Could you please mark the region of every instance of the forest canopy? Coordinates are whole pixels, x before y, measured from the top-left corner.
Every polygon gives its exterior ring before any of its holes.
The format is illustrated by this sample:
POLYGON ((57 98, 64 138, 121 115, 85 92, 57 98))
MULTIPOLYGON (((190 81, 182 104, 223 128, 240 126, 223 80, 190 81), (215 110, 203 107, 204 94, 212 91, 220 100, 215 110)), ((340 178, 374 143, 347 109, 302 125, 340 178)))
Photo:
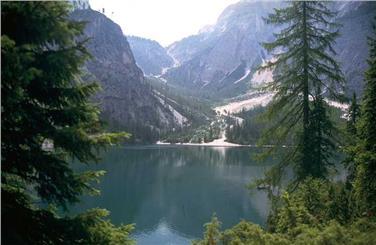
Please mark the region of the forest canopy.
POLYGON ((2 206, 2 243, 7 244, 132 244, 129 234, 132 229, 132 225, 115 227, 107 218, 108 214, 107 210, 93 209, 73 217, 57 211, 67 209, 68 205, 79 201, 80 195, 87 193, 96 194, 98 191, 91 187, 91 183, 103 175, 104 171, 76 173, 72 168, 72 160, 77 159, 82 163, 97 162, 97 153, 106 146, 128 136, 124 133, 113 134, 103 132, 99 118, 99 109, 89 98, 100 88, 96 82, 84 82, 79 78, 82 74, 81 66, 91 57, 84 45, 87 40, 80 38, 85 24, 69 20, 70 3, 64 2, 2 2, 1 11, 2 29, 1 44, 2 138, 1 142, 2 162, 1 184, 2 206))

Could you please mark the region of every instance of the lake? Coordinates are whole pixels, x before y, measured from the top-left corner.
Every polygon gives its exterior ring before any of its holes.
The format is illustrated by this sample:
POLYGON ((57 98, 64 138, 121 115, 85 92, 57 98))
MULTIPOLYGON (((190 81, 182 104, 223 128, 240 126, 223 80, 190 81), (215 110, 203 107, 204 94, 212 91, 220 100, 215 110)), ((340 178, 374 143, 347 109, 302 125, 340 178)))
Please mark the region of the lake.
POLYGON ((125 223, 123 224, 135 223, 136 227, 133 234, 138 244, 144 245, 173 244, 189 244, 192 239, 202 237, 204 223, 210 221, 212 214, 216 214, 222 223, 222 229, 231 227, 243 219, 259 224, 264 226, 269 209, 269 203, 265 192, 247 189, 246 185, 257 178, 262 177, 265 171, 271 166, 271 162, 260 164, 253 160, 252 156, 257 152, 257 148, 243 147, 174 146, 152 146, 113 148, 102 155, 101 164, 93 165, 89 169, 97 170, 102 169, 107 171, 97 188, 101 190, 101 196, 84 196, 81 203, 75 205, 71 210, 75 213, 89 208, 100 207, 111 211, 110 218, 115 224, 125 223))

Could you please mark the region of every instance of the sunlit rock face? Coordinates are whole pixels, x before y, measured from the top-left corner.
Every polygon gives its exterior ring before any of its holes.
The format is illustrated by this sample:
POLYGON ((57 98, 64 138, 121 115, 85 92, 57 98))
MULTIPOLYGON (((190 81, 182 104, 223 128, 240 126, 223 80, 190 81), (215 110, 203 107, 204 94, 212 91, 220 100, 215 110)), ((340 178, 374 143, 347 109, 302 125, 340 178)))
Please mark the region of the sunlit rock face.
POLYGON ((90 7, 89 0, 69 0, 73 6, 73 7, 74 10, 83 9, 81 10, 86 9, 90 9, 90 7))
POLYGON ((126 38, 123 34, 119 26, 104 15, 91 9, 77 10, 70 15, 73 19, 87 22, 84 38, 88 37, 87 47, 93 58, 86 63, 85 67, 89 73, 88 79, 95 80, 99 82, 103 90, 95 96, 102 110, 102 116, 112 125, 119 127, 141 126, 156 129, 161 129, 175 126, 174 114, 167 108, 161 104, 154 94, 150 86, 146 83, 141 69, 137 66, 128 42, 126 38))
MULTIPOLYGON (((171 55, 180 62, 181 66, 170 70, 164 75, 167 80, 187 87, 211 90, 221 90, 226 89, 252 70, 265 58, 265 53, 261 46, 261 42, 270 41, 273 33, 274 27, 265 24, 262 18, 266 16, 275 7, 281 4, 277 2, 240 2, 225 9, 214 26, 205 27, 198 35, 191 36, 184 39, 169 46, 168 50, 171 55)), ((238 87, 242 83, 236 83, 238 87)))
MULTIPOLYGON (((242 1, 226 8, 220 16, 216 24, 212 26, 206 26, 196 35, 191 36, 174 43, 168 47, 168 52, 180 65, 167 71, 163 77, 170 82, 187 88, 212 91, 219 97, 228 97, 238 95, 248 90, 251 85, 252 75, 263 60, 271 58, 262 47, 261 43, 273 40, 273 32, 278 32, 277 27, 266 24, 262 18, 267 16, 275 8, 281 7, 284 3, 274 1, 242 1)), ((348 93, 355 91, 361 94, 363 75, 367 65, 366 59, 368 55, 367 37, 371 32, 371 28, 376 6, 376 2, 338 2, 330 3, 329 7, 338 12, 336 21, 341 24, 340 35, 334 47, 337 52, 336 58, 341 64, 349 89, 348 93)))
POLYGON ((335 9, 340 12, 337 20, 342 26, 340 29, 340 35, 335 44, 335 49, 337 53, 337 59, 340 63, 346 80, 348 89, 347 93, 349 94, 354 91, 361 95, 363 88, 364 73, 368 66, 366 59, 369 57, 369 49, 367 41, 367 37, 372 34, 372 23, 375 23, 374 19, 376 11, 376 2, 367 1, 355 2, 335 2, 335 9))
POLYGON ((128 36, 127 38, 130 45, 133 53, 135 57, 137 65, 141 68, 145 75, 158 75, 162 73, 169 67, 173 66, 174 62, 172 58, 168 55, 166 49, 163 48, 158 42, 151 40, 139 37, 133 36, 128 36))

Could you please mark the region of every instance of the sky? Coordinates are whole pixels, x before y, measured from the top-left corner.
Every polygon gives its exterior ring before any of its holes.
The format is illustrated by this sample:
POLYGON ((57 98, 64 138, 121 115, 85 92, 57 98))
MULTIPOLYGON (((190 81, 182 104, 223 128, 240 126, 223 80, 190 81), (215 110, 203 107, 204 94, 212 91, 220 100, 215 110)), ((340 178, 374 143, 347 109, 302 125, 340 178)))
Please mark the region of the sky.
POLYGON ((151 39, 158 41, 163 46, 167 46, 172 43, 190 35, 196 34, 202 28, 207 25, 214 24, 222 11, 229 5, 237 2, 240 0, 90 0, 91 9, 98 10, 105 8, 105 14, 115 22, 120 25, 125 35, 133 35, 151 39))

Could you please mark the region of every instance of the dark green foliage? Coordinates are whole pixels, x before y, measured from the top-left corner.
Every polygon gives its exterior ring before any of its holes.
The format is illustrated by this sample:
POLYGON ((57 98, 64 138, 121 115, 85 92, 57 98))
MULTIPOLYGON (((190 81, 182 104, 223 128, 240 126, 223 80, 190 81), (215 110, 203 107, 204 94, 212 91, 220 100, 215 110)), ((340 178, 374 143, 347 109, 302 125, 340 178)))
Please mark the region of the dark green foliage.
MULTIPOLYGON (((149 125, 143 125, 142 123, 132 122, 127 122, 125 127, 124 124, 119 122, 114 119, 112 119, 110 124, 106 124, 105 127, 106 128, 111 131, 117 132, 121 132, 125 131, 128 132, 132 132, 129 138, 127 139, 126 144, 151 144, 156 142, 160 137, 161 132, 158 128, 154 128, 149 125)), ((105 120, 107 123, 107 116, 105 113, 101 113, 101 119, 105 120)), ((157 123, 156 121, 154 125, 159 126, 158 121, 157 123)))
POLYGON ((324 2, 300 1, 302 2, 289 2, 285 8, 277 10, 266 19, 267 23, 284 27, 279 33, 275 35, 276 41, 264 44, 265 48, 276 58, 261 69, 274 69, 273 81, 266 88, 276 93, 265 117, 270 121, 274 120, 274 125, 265 133, 261 144, 272 139, 277 147, 273 149, 277 150, 289 138, 294 138, 293 147, 289 147, 289 151, 284 150, 286 156, 274 170, 278 169, 275 173, 280 175, 287 165, 293 165, 298 183, 308 176, 320 178, 326 178, 330 164, 330 158, 334 148, 334 143, 332 138, 333 126, 329 119, 330 117, 327 112, 327 105, 323 98, 323 90, 329 98, 340 99, 339 91, 343 89, 343 79, 338 63, 330 56, 335 54, 332 45, 338 35, 338 31, 331 31, 337 28, 336 24, 330 21, 334 15, 326 6, 324 2))
MULTIPOLYGON (((243 122, 240 126, 237 122, 231 123, 232 127, 227 128, 226 133, 227 140, 230 142, 246 145, 256 145, 262 133, 270 124, 261 121, 259 118, 260 115, 265 112, 265 107, 257 107, 249 111, 243 111, 235 115, 245 120, 243 122)), ((266 144, 271 144, 271 142, 266 142, 266 144)))
POLYGON ((341 224, 345 225, 349 223, 356 214, 353 201, 349 195, 350 191, 346 189, 345 185, 341 183, 333 183, 329 181, 307 178, 299 186, 293 193, 283 193, 279 208, 272 214, 269 220, 269 229, 276 232, 285 233, 301 224, 305 224, 314 227, 325 224, 331 220, 335 220, 341 224))
POLYGON ((200 126, 196 126, 192 125, 186 127, 178 128, 173 132, 166 132, 161 138, 165 141, 171 143, 195 143, 210 142, 221 137, 220 132, 221 134, 221 126, 218 122, 210 123, 208 122, 200 126))
POLYGON ((233 227, 222 232, 219 229, 219 221, 215 216, 211 222, 205 225, 206 229, 203 240, 194 242, 193 244, 221 244, 225 245, 230 244, 324 244, 373 244, 376 237, 376 225, 372 219, 362 218, 357 218, 353 204, 347 199, 349 196, 346 192, 342 183, 332 183, 330 181, 308 178, 292 193, 285 192, 282 196, 281 205, 277 212, 273 214, 273 217, 270 221, 268 232, 259 226, 243 220, 233 227))
POLYGON ((306 155, 301 157, 307 158, 307 161, 303 161, 301 166, 298 167, 296 172, 301 180, 310 176, 323 178, 329 175, 329 169, 333 164, 332 160, 335 149, 334 135, 335 129, 333 123, 330 119, 327 112, 328 106, 319 94, 312 103, 312 108, 309 115, 309 121, 308 132, 309 138, 307 142, 300 142, 308 146, 310 150, 304 153, 303 149, 299 152, 306 155))
POLYGON ((106 244, 110 245, 123 244, 133 244, 133 240, 129 239, 129 233, 133 230, 133 225, 124 225, 116 227, 107 219, 108 213, 106 210, 98 209, 89 210, 73 218, 66 217, 60 218, 53 210, 45 209, 41 209, 32 204, 28 194, 13 190, 8 190, 4 188, 2 194, 2 212, 2 222, 6 224, 2 228, 2 242, 5 244, 83 244, 106 244))
POLYGON ((193 245, 215 245, 219 243, 220 241, 220 228, 221 224, 215 214, 212 217, 211 222, 205 224, 204 226, 205 230, 204 235, 204 239, 201 241, 193 241, 193 245))
MULTIPOLYGON (((234 119, 227 123, 234 126, 226 128, 226 134, 227 140, 230 142, 247 145, 256 145, 261 137, 263 132, 272 126, 273 122, 263 120, 262 116, 268 108, 264 107, 257 107, 248 111, 243 111, 234 115, 245 120, 243 122, 240 126, 234 119)), ((326 112, 331 116, 329 122, 332 121, 336 124, 342 124, 346 121, 340 117, 344 113, 336 108, 324 106, 324 110, 325 110, 330 112, 326 112)), ((292 145, 294 140, 290 137, 285 139, 285 145, 292 145)), ((274 139, 270 138, 267 142, 266 140, 262 143, 265 145, 271 145, 275 143, 274 139)), ((336 129, 334 132, 337 133, 336 129)))
POLYGON ((354 91, 348 110, 348 119, 346 127, 347 131, 350 135, 354 136, 357 134, 356 125, 357 122, 359 117, 360 117, 360 107, 357 101, 356 93, 354 91))
POLYGON ((127 134, 106 134, 101 131, 101 123, 98 118, 99 109, 88 100, 99 88, 96 83, 83 83, 80 79, 80 68, 90 56, 84 46, 85 41, 79 41, 85 24, 68 20, 69 6, 68 2, 3 2, 1 8, 2 34, 1 38, 2 78, 1 84, 2 94, 2 139, 1 143, 2 161, 1 185, 2 191, 2 243, 10 244, 113 244, 117 241, 127 242, 131 227, 115 227, 103 218, 107 215, 104 211, 94 210, 73 218, 57 216, 52 207, 65 209, 70 203, 77 202, 80 195, 87 192, 98 193, 88 184, 102 175, 103 171, 95 172, 75 173, 70 166, 73 158, 85 163, 97 160, 96 153, 103 147, 127 136, 127 134), (46 205, 50 208, 40 208, 46 205))
POLYGON ((298 225, 290 234, 268 232, 264 230, 259 226, 246 221, 242 221, 235 226, 222 232, 218 230, 219 234, 219 241, 211 244, 207 238, 203 238, 203 240, 193 242, 194 245, 232 245, 236 244, 243 245, 253 244, 258 245, 289 245, 293 244, 298 245, 319 245, 324 244, 337 245, 341 245, 364 244, 362 245, 374 244, 376 228, 375 224, 366 219, 361 219, 350 226, 341 225, 335 221, 330 221, 327 225, 315 227, 311 227, 306 225, 298 225))
MULTIPOLYGON (((360 114, 355 95, 349 109, 349 120, 346 126, 347 130, 345 152, 347 154, 346 163, 349 168, 350 172, 345 183, 331 181, 326 179, 316 178, 319 173, 311 174, 312 177, 305 176, 295 188, 283 193, 280 198, 272 196, 273 206, 268 221, 268 232, 256 225, 244 221, 223 232, 219 232, 219 227, 215 226, 217 219, 206 227, 216 227, 217 244, 374 244, 376 240, 376 225, 375 221, 376 203, 376 107, 376 42, 375 33, 370 40, 370 48, 369 68, 366 74, 366 87, 360 114)), ((331 147, 332 131, 325 131, 333 128, 325 110, 329 109, 324 105, 321 93, 317 92, 309 106, 307 133, 312 141, 308 146, 312 152, 307 152, 307 156, 311 157, 313 162, 321 162, 326 163, 317 167, 328 165, 327 158, 318 159, 318 157, 325 157, 329 156, 324 154, 327 150, 321 147, 331 147), (321 140, 328 141, 322 145, 321 140), (321 145, 319 148, 314 145, 321 145)), ((208 244, 209 239, 205 235, 203 240, 195 243, 199 244, 208 244)), ((326 169, 308 169, 310 170, 325 173, 326 169)), ((304 147, 299 153, 304 154, 304 147)), ((306 165, 302 170, 311 166, 306 165)), ((307 175, 303 171, 300 175, 307 175)))
POLYGON ((200 98, 197 92, 192 92, 185 90, 173 85, 166 83, 163 81, 154 77, 148 77, 147 80, 150 84, 152 88, 159 92, 163 98, 166 106, 170 105, 174 108, 181 114, 188 118, 192 125, 196 127, 206 123, 208 120, 208 118, 214 118, 215 114, 208 100, 200 98))
POLYGON ((353 182, 355 177, 356 167, 355 157, 358 150, 356 145, 358 136, 357 131, 357 126, 358 120, 360 116, 360 107, 357 101, 355 92, 353 96, 350 103, 347 114, 347 119, 345 133, 345 137, 343 141, 345 145, 344 150, 346 157, 343 162, 348 172, 347 179, 349 186, 353 182))
POLYGON ((370 215, 375 215, 376 209, 376 128, 376 34, 376 27, 374 27, 374 31, 369 39, 370 51, 370 56, 368 60, 369 67, 365 76, 365 88, 362 102, 361 113, 361 117, 359 121, 359 126, 358 131, 359 137, 355 153, 356 170, 355 185, 355 190, 361 206, 362 206, 364 211, 370 215))
POLYGON ((165 108, 172 107, 183 116, 187 118, 188 121, 180 127, 171 128, 161 131, 159 139, 172 143, 185 142, 191 142, 198 143, 203 141, 208 142, 219 137, 218 126, 210 127, 210 119, 214 119, 215 113, 212 109, 208 101, 199 97, 199 95, 190 91, 184 90, 176 86, 167 83, 155 77, 148 77, 147 80, 155 91, 156 90, 160 97, 163 98, 165 108))

